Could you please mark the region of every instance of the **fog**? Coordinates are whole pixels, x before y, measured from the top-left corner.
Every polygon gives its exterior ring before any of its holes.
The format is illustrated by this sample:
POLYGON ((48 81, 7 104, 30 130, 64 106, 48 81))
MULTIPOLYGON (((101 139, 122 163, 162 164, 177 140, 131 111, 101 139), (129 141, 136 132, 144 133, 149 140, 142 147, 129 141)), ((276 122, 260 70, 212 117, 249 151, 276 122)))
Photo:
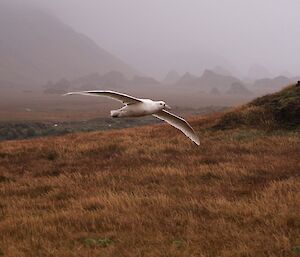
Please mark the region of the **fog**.
MULTIPOLYGON (((79 96, 75 97, 62 97, 66 92, 101 89, 117 91, 138 97, 165 101, 176 114, 184 116, 205 114, 224 110, 229 107, 246 103, 260 96, 278 91, 288 85, 300 80, 300 61, 299 57, 300 31, 298 16, 300 2, 295 0, 222 0, 85 0, 0 0, 0 122, 40 122, 47 124, 46 129, 60 122, 78 121, 83 123, 71 128, 67 126, 67 131, 79 128, 91 129, 84 121, 109 117, 110 110, 120 107, 120 103, 111 100, 79 96)), ((4 138, 16 139, 19 133, 8 133, 3 129, 4 138)), ((93 129, 98 128, 93 121, 90 125, 93 129)), ((101 126, 108 126, 105 122, 100 121, 101 126)), ((39 134, 39 129, 34 128, 34 133, 39 134)), ((11 130, 9 123, 5 128, 11 130)))
POLYGON ((272 76, 289 72, 295 75, 300 74, 300 61, 299 57, 300 33, 299 18, 300 2, 296 0, 266 0, 262 1, 256 0, 159 0, 90 0, 86 1, 78 0, 18 0, 18 4, 39 6, 53 13, 76 30, 85 34, 97 42, 100 46, 116 55, 142 72, 151 76, 162 77, 169 69, 176 69, 181 73, 189 71, 198 75, 206 68, 211 68, 217 65, 223 66, 240 76, 246 76, 250 66, 257 64, 266 67, 272 76))

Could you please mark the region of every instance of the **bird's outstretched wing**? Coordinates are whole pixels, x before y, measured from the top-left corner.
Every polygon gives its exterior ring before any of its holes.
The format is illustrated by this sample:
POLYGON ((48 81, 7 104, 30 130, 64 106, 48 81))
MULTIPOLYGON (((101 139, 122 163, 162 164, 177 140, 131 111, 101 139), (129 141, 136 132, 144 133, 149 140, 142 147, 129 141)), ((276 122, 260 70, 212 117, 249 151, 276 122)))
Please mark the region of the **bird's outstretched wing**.
POLYGON ((196 144, 199 145, 200 143, 199 139, 195 133, 193 129, 189 124, 189 123, 182 118, 175 115, 165 110, 161 110, 160 112, 153 114, 153 116, 159 119, 163 120, 181 131, 188 137, 196 144))
POLYGON ((87 95, 92 96, 90 95, 97 96, 102 96, 107 97, 120 101, 124 104, 128 104, 128 105, 136 103, 143 102, 139 99, 125 94, 107 90, 94 90, 92 91, 84 91, 74 92, 70 92, 64 95, 64 96, 69 95, 87 95))

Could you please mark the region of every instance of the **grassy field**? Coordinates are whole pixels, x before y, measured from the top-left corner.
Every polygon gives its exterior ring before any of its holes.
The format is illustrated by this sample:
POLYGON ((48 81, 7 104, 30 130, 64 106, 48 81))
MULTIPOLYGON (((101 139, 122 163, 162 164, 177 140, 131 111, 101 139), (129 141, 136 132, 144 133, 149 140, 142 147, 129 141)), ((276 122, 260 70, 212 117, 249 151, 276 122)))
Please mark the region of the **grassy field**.
POLYGON ((20 141, 0 142, 0 256, 10 257, 37 256, 83 256, 133 256, 224 257, 297 257, 300 253, 300 129, 277 129, 254 128, 244 125, 221 129, 226 115, 215 114, 205 117, 195 117, 189 120, 201 138, 201 145, 197 147, 175 129, 167 125, 157 125, 101 132, 77 133, 59 137, 51 137, 20 141))
POLYGON ((158 125, 114 131, 72 134, 62 137, 37 139, 29 141, 19 141, 1 142, 0 149, 0 256, 181 256, 283 256, 298 256, 300 241, 300 175, 300 132, 278 131, 269 132, 254 129, 212 130, 207 126, 216 116, 208 119, 193 118, 192 123, 201 137, 201 146, 197 147, 168 125, 158 125))

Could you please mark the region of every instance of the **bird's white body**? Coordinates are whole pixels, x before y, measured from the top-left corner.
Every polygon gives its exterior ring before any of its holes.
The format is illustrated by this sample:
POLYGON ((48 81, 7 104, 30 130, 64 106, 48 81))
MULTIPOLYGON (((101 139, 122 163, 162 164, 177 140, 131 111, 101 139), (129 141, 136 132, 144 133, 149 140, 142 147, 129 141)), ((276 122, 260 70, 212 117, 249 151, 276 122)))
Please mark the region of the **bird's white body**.
POLYGON ((157 118, 165 121, 181 131, 195 143, 198 145, 200 144, 199 139, 195 133, 193 129, 184 119, 173 114, 164 109, 171 109, 165 102, 161 101, 155 101, 148 99, 140 99, 135 97, 120 93, 112 91, 106 90, 96 90, 94 91, 72 92, 65 94, 68 95, 86 95, 103 96, 115 99, 116 100, 121 101, 124 105, 123 107, 117 110, 112 110, 110 115, 114 118, 133 117, 140 117, 150 115, 152 115, 157 118))
POLYGON ((111 112, 111 116, 115 118, 115 117, 119 118, 126 117, 140 117, 154 114, 162 110, 165 106, 161 104, 163 102, 159 101, 153 101, 149 99, 139 99, 142 101, 139 103, 137 103, 123 106, 123 107, 117 110, 112 110, 111 112))

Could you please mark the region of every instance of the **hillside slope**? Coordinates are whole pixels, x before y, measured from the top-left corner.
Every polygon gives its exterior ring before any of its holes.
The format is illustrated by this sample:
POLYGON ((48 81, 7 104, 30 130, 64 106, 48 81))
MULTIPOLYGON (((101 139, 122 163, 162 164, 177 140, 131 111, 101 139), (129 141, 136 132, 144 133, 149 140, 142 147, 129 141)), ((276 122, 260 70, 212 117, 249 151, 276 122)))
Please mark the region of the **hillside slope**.
POLYGON ((278 92, 261 97, 254 100, 248 104, 234 109, 226 113, 216 125, 217 128, 232 128, 243 125, 252 127, 268 129, 279 128, 288 128, 292 129, 300 126, 300 84, 299 84, 289 86, 278 92))
POLYGON ((0 142, 0 256, 81 256, 161 256, 184 257, 191 256, 254 257, 261 256, 296 257, 300 250, 300 178, 299 173, 300 131, 277 130, 269 131, 238 126, 234 129, 220 130, 211 129, 213 124, 223 119, 223 113, 207 117, 188 119, 201 138, 201 145, 197 147, 175 129, 167 125, 158 125, 104 132, 81 133, 64 136, 21 141, 0 142))
POLYGON ((57 80, 64 77, 70 79, 96 72, 102 74, 114 70, 119 71, 129 76, 132 76, 137 73, 134 69, 100 47, 87 37, 74 31, 72 28, 64 24, 54 17, 40 10, 23 7, 13 7, 7 4, 0 4, 0 78, 4 81, 9 81, 17 83, 44 83, 48 80, 57 80))

